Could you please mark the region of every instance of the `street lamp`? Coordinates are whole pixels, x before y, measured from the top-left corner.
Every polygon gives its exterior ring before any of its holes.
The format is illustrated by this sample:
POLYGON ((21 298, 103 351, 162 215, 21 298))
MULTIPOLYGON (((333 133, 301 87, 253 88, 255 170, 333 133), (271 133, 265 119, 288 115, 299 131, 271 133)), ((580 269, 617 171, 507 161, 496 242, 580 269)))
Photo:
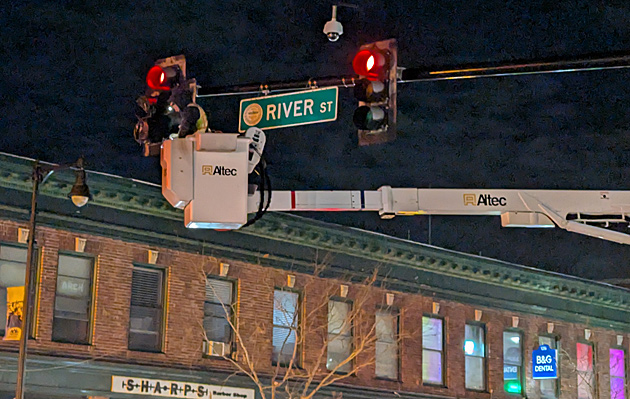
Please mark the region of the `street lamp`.
POLYGON ((32 301, 33 290, 31 285, 32 271, 32 265, 34 246, 36 222, 37 200, 40 184, 42 184, 56 171, 71 169, 75 171, 76 180, 69 194, 69 196, 74 204, 79 207, 85 206, 91 197, 89 190, 86 184, 86 174, 83 165, 83 159, 79 158, 76 163, 63 165, 42 165, 37 159, 33 165, 32 178, 33 183, 32 190, 31 206, 29 228, 27 255, 24 286, 24 297, 22 315, 21 331, 18 361, 18 369, 16 383, 15 399, 24 399, 24 381, 28 338, 31 327, 32 301))

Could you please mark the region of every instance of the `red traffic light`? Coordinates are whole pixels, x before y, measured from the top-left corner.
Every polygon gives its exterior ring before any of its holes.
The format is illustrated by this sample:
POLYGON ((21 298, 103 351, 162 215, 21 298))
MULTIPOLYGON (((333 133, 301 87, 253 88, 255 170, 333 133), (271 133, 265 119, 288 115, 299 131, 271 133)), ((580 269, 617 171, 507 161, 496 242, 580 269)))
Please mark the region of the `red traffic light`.
POLYGON ((356 73, 361 76, 364 76, 368 79, 373 81, 387 78, 388 67, 387 63, 388 60, 385 54, 379 51, 365 49, 358 52, 353 61, 353 68, 356 73))
POLYGON ((160 66, 154 65, 149 71, 146 78, 147 85, 152 89, 157 90, 169 90, 171 87, 166 86, 167 80, 165 71, 160 66))
POLYGON ((167 91, 172 89, 173 82, 177 75, 177 69, 172 67, 166 67, 164 68, 158 65, 154 65, 148 72, 146 80, 147 84, 150 88, 154 90, 167 91))

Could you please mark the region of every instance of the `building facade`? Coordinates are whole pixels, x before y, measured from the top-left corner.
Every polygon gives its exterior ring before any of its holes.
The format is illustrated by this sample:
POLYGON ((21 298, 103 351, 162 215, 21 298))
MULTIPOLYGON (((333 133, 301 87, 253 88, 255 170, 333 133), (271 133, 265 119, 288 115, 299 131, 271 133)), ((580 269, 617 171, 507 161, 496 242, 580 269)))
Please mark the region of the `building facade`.
MULTIPOLYGON (((228 232, 186 230, 182 214, 165 203, 156 185, 91 173, 87 177, 94 199, 78 211, 65 197, 72 184, 72 175, 56 174, 40 188, 37 234, 36 296, 26 374, 26 397, 97 397, 131 399, 140 397, 205 398, 260 398, 259 386, 269 387, 294 362, 304 378, 311 370, 314 384, 332 378, 310 397, 377 398, 626 398, 630 320, 630 291, 625 289, 284 214, 271 214, 244 230, 228 232), (542 344, 558 351, 558 379, 533 380, 532 354, 542 344)), ((6 313, 16 288, 23 284, 26 256, 25 230, 28 225, 32 162, 0 155, 0 334, 8 338, 6 313)), ((18 341, 0 340, 0 398, 14 397, 18 341)))

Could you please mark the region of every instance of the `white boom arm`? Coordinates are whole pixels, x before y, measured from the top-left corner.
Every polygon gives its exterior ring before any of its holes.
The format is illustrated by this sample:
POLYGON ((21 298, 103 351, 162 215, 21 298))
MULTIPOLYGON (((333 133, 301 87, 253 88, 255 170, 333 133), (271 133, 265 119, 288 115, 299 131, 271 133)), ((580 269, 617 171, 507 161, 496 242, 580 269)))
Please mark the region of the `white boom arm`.
MULTIPOLYGON (((630 191, 522 190, 434 189, 396 188, 385 186, 373 191, 273 191, 268 211, 377 211, 382 218, 392 218, 397 215, 493 215, 501 217, 502 225, 506 227, 550 228, 556 226, 572 232, 630 245, 630 235, 605 228, 614 223, 629 224, 630 214, 630 191)), ((264 137, 261 131, 258 138, 233 134, 197 133, 191 136, 165 141, 162 145, 161 158, 162 172, 162 193, 171 205, 184 210, 185 225, 190 228, 237 229, 246 223, 248 214, 259 210, 260 194, 248 195, 248 175, 255 160, 252 153, 263 149, 264 137)))
MULTIPOLYGON (((493 189, 489 190, 467 189, 434 189, 394 188, 384 186, 375 191, 274 191, 269 209, 273 211, 378 211, 381 218, 392 218, 397 215, 488 215, 501 216, 502 227, 552 228, 556 226, 572 232, 625 244, 630 244, 630 235, 604 228, 614 223, 628 224, 630 211, 630 191, 531 190, 511 190, 493 189)), ((251 213, 257 208, 258 196, 251 196, 249 200, 248 208, 251 213)))

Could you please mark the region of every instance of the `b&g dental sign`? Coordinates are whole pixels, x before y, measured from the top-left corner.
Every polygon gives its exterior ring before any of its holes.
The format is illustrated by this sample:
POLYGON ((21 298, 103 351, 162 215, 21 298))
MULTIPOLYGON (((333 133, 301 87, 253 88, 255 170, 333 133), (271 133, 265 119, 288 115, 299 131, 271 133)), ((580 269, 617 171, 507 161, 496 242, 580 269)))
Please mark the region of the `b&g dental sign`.
POLYGON ((547 345, 541 345, 538 349, 533 351, 532 355, 533 373, 533 379, 557 379, 557 350, 551 348, 547 345))
POLYGON ((188 382, 175 381, 156 379, 150 379, 137 377, 117 376, 112 376, 112 381, 111 392, 131 394, 136 394, 148 396, 159 396, 172 398, 207 399, 255 399, 254 389, 237 388, 188 382))

